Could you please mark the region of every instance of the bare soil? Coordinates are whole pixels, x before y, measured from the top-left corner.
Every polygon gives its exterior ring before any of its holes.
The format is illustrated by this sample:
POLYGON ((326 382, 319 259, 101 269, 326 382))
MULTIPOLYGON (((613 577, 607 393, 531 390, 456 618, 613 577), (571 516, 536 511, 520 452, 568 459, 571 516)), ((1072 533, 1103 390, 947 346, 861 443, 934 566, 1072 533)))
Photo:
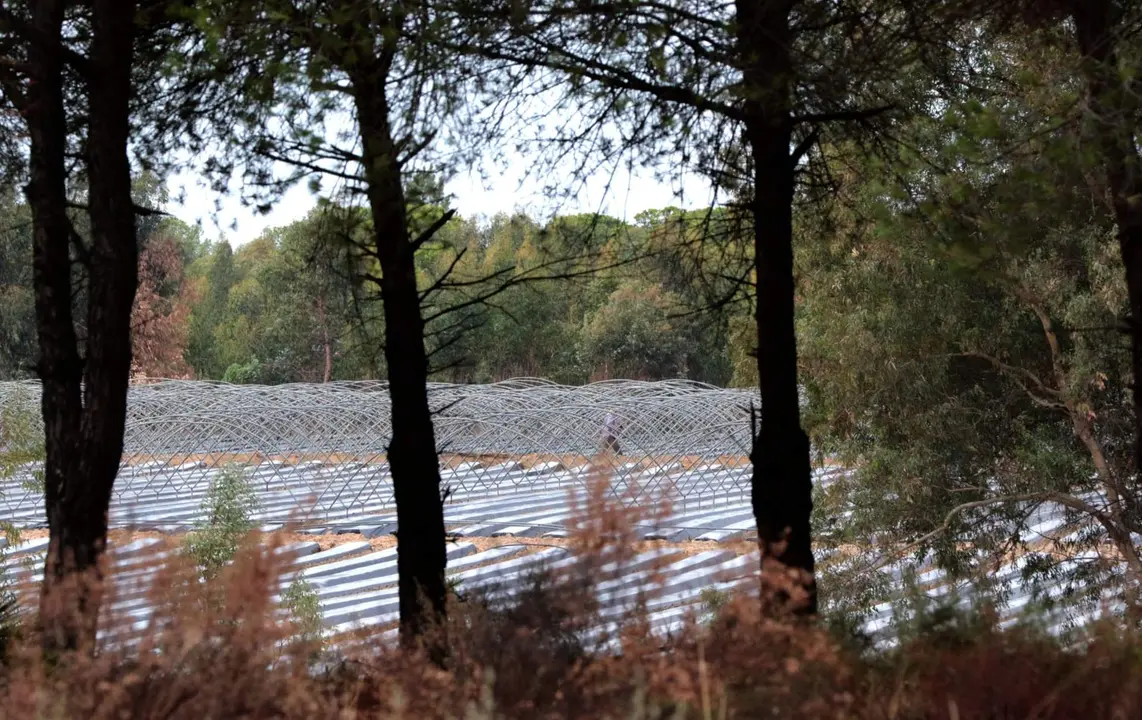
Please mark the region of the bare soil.
MULTIPOLYGON (((317 542, 320 549, 325 550, 344 544, 367 541, 372 551, 396 547, 396 538, 390 535, 370 539, 358 533, 332 534, 313 534, 290 532, 277 533, 286 543, 301 542, 317 542)), ((756 551, 757 545, 753 542, 745 540, 725 543, 706 541, 671 542, 667 541, 644 541, 637 544, 641 552, 672 547, 680 554, 688 556, 711 550, 729 550, 741 555, 756 551)), ((552 547, 570 548, 571 542, 561 538, 503 537, 464 537, 458 541, 472 543, 481 551, 508 545, 526 545, 536 550, 552 547)), ((109 532, 109 539, 113 545, 121 545, 135 540, 147 538, 175 540, 186 533, 164 533, 156 531, 114 529, 109 532)), ((21 538, 27 540, 47 538, 49 533, 46 529, 21 530, 21 538)))

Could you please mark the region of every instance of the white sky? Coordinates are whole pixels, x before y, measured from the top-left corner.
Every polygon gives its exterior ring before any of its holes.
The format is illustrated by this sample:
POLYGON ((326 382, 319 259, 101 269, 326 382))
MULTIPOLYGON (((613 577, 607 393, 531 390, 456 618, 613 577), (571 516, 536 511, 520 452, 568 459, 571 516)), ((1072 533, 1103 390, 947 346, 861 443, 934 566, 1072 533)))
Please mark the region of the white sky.
MULTIPOLYGON (((468 219, 489 219, 498 213, 524 212, 540 223, 558 214, 599 212, 628 221, 643 211, 672 206, 693 209, 709 206, 712 194, 708 180, 668 168, 669 180, 659 180, 651 169, 627 172, 625 165, 605 165, 578 185, 581 192, 557 205, 544 195, 544 187, 565 176, 564 190, 574 190, 576 172, 574 152, 564 159, 539 164, 521 148, 532 148, 541 153, 545 144, 541 139, 555 131, 544 126, 566 124, 561 133, 573 133, 584 120, 560 107, 560 92, 551 88, 504 112, 514 113, 506 126, 514 128, 515 135, 487 141, 483 154, 469 171, 460 169, 444 187, 451 196, 451 206, 468 219)), ((198 174, 188 171, 168 179, 171 198, 166 210, 187 223, 201 223, 208 239, 226 238, 234 247, 256 239, 265 230, 302 219, 317 204, 305 180, 290 189, 265 216, 241 204, 239 182, 232 181, 229 193, 221 196, 211 191, 198 174), (217 223, 212 216, 217 205, 217 223)), ((357 151, 359 146, 353 114, 341 111, 327 115, 323 134, 331 144, 357 151)), ((329 177, 323 181, 329 191, 340 181, 329 177)), ((436 152, 446 152, 447 144, 441 136, 436 152)), ((614 127, 608 126, 603 134, 618 137, 614 127)), ((446 135, 459 130, 447 126, 441 129, 446 135)), ((185 155, 179 159, 192 165, 194 159, 185 155)), ((291 168, 279 166, 284 178, 291 168)))
MULTIPOLYGON (((637 171, 632 175, 621 169, 612 178, 609 173, 599 173, 588 178, 584 192, 558 207, 542 196, 542 184, 529 174, 529 160, 517 156, 508 162, 506 169, 492 169, 490 163, 485 166, 488 177, 485 182, 475 171, 458 174, 444 188, 453 196, 452 205, 462 216, 490 218, 500 212, 511 213, 519 208, 541 222, 557 211, 561 214, 600 211, 619 218, 631 220, 642 211, 670 206, 689 208, 705 207, 709 202, 709 186, 704 180, 690 176, 685 179, 682 198, 677 195, 679 180, 668 182, 656 179, 651 171, 637 171), (611 183, 610 192, 606 192, 608 179, 611 183)), ((266 228, 285 225, 304 217, 316 202, 305 182, 291 188, 267 215, 258 214, 251 208, 243 207, 239 199, 240 186, 235 182, 228 195, 219 196, 203 185, 200 176, 192 172, 184 172, 168 180, 171 198, 166 210, 187 223, 201 222, 207 237, 214 239, 223 237, 236 247, 257 238, 266 228), (217 226, 212 216, 217 202, 219 208, 217 226), (176 201, 182 189, 186 191, 184 203, 176 201), (236 221, 236 230, 229 227, 236 221)))

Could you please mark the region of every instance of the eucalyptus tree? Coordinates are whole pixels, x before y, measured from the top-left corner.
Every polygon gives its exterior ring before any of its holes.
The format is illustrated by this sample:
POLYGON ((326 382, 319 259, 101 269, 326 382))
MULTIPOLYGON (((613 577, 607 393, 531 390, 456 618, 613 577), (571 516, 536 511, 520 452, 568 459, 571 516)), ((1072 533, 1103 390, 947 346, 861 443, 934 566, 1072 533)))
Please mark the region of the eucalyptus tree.
MULTIPOLYGON (((1138 3, 1119 0, 1070 1, 1037 6, 1047 18, 1059 14, 1067 15, 1073 25, 1072 43, 1079 55, 1079 74, 1087 88, 1085 106, 1091 151, 1101 172, 1113 211, 1119 252, 1124 269, 1129 301, 1126 319, 1131 335, 1135 435, 1134 442, 1134 472, 1142 470, 1142 369, 1142 207, 1138 204, 1142 189, 1142 157, 1137 142, 1142 126, 1142 84, 1138 79, 1138 56, 1142 10, 1138 3)), ((1128 497, 1131 513, 1140 513, 1136 486, 1131 490, 1135 497, 1128 497)))
POLYGON ((746 294, 754 306, 756 365, 761 404, 753 445, 753 507, 765 564, 774 561, 800 575, 808 592, 798 611, 815 613, 816 597, 810 523, 813 504, 809 440, 801 425, 797 360, 793 239, 794 205, 833 187, 821 154, 822 144, 856 140, 861 152, 873 148, 918 95, 905 68, 939 52, 944 16, 925 12, 930 3, 793 0, 625 0, 605 4, 544 0, 535 2, 461 3, 458 16, 477 17, 464 48, 531 70, 557 107, 544 117, 575 116, 587 121, 542 128, 558 141, 550 145, 561 158, 569 146, 581 148, 582 163, 632 156, 652 166, 667 162, 707 175, 717 190, 734 194, 749 247, 747 262, 728 292, 746 294))
POLYGON ((850 531, 858 537, 874 531, 896 549, 927 553, 953 573, 993 569, 1017 551, 1027 578, 1061 580, 1066 592, 1097 604, 1108 588, 1137 613, 1142 561, 1133 539, 1140 530, 1133 483, 1131 355, 1116 337, 1119 320, 1129 309, 1129 292, 1119 266, 1116 218, 1083 150, 1089 133, 1078 115, 1086 90, 1065 46, 1025 35, 996 42, 974 56, 975 84, 926 118, 917 118, 902 134, 915 152, 892 170, 867 165, 864 185, 833 206, 829 235, 807 226, 799 260, 810 274, 801 325, 812 428, 820 446, 856 470, 836 486, 853 512, 850 531))
MULTIPOLYGON (((971 27, 980 44, 993 47, 1030 42, 1040 49, 1040 58, 1069 82, 1079 82, 1082 88, 1071 107, 1060 108, 1056 123, 1083 126, 1072 149, 1077 162, 1082 162, 1113 212, 1116 240, 1130 301, 1119 320, 1130 338, 1132 377, 1142 377, 1142 272, 1142 212, 1136 199, 1142 189, 1142 156, 1136 142, 1142 122, 1142 87, 1139 83, 1139 47, 1142 7, 1131 0, 1021 0, 1009 3, 994 3, 978 0, 946 0, 943 11, 959 17, 971 27)), ((1000 92, 1009 92, 1020 83, 1023 67, 1003 77, 988 76, 966 59, 940 80, 948 85, 977 90, 987 85, 1006 84, 1000 92)), ((1131 382, 1134 413, 1133 476, 1142 465, 1142 384, 1131 382)), ((1122 501, 1134 504, 1130 512, 1139 513, 1137 498, 1124 497, 1122 501)))

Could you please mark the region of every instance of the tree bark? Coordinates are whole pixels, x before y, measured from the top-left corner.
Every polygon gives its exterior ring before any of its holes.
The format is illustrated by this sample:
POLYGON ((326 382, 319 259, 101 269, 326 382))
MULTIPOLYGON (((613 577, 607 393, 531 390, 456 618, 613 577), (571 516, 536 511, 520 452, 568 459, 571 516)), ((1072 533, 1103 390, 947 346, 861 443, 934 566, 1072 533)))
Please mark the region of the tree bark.
POLYGON ((768 558, 797 573, 809 596, 794 608, 799 613, 816 614, 815 560, 811 547, 812 480, 809 439, 801 426, 794 317, 793 232, 794 163, 791 157, 792 131, 791 0, 736 0, 738 54, 743 75, 745 134, 751 153, 754 176, 752 204, 756 282, 757 363, 761 398, 760 422, 751 453, 753 466, 752 501, 764 569, 768 558))
POLYGON ((50 535, 40 608, 44 648, 48 653, 93 647, 101 597, 99 561, 105 547, 109 501, 121 458, 131 360, 130 321, 137 281, 137 250, 127 145, 135 3, 116 0, 96 0, 92 5, 93 31, 87 79, 90 88, 87 168, 92 238, 86 259, 89 291, 84 359, 80 359, 73 319, 70 247, 74 231, 67 216, 65 153, 67 139, 61 44, 64 2, 48 0, 33 5, 33 25, 38 35, 50 42, 29 41, 29 63, 33 72, 27 117, 31 139, 31 179, 27 192, 33 211, 37 327, 41 351, 38 369, 43 388, 42 408, 45 422, 45 505, 50 535))
POLYGON ((137 289, 139 257, 128 151, 132 58, 135 28, 135 2, 128 0, 94 0, 93 5, 94 33, 91 48, 91 97, 89 103, 88 163, 91 240, 83 431, 85 446, 80 486, 72 512, 87 514, 98 544, 104 541, 112 486, 121 461, 132 356, 131 318, 137 289))
MULTIPOLYGON (((415 266, 415 247, 408 226, 398 150, 393 138, 385 86, 388 70, 382 59, 361 56, 349 71, 361 135, 368 197, 374 228, 375 255, 381 267, 380 285, 385 323, 385 355, 392 408, 392 438, 387 455, 393 478, 397 517, 400 630, 402 645, 414 647, 431 621, 444 619, 446 608, 446 541, 438 454, 427 392, 428 363, 415 266)), ((435 644, 428 649, 438 658, 444 647, 435 644)))
POLYGON ((30 140, 29 166, 30 178, 26 193, 33 217, 33 271, 37 332, 40 350, 37 369, 42 385, 41 404, 45 430, 45 501, 50 537, 41 608, 45 647, 74 645, 78 640, 78 629, 55 626, 52 619, 65 611, 54 612, 57 599, 51 591, 66 567, 63 563, 65 536, 63 502, 70 478, 76 475, 80 434, 82 362, 78 352, 71 308, 71 264, 69 250, 70 224, 67 217, 65 153, 67 135, 63 93, 63 61, 57 46, 61 41, 64 4, 58 0, 42 0, 31 7, 32 27, 46 42, 28 42, 30 77, 25 114, 30 140))
MULTIPOLYGON (((1139 111, 1138 82, 1129 87, 1120 74, 1116 38, 1119 20, 1112 0, 1075 0, 1071 7, 1078 47, 1082 55, 1083 72, 1088 91, 1088 106, 1091 113, 1097 149, 1110 191, 1117 229, 1117 235, 1128 291, 1129 315, 1133 382, 1132 397, 1135 413, 1134 473, 1142 471, 1142 179, 1139 174, 1142 163, 1136 144, 1136 126, 1139 111)), ((1132 515, 1138 515, 1137 497, 1124 498, 1132 515)))
POLYGON ((325 306, 324 294, 319 294, 317 300, 317 306, 319 322, 321 326, 324 356, 323 383, 329 383, 331 379, 332 369, 332 350, 325 306))

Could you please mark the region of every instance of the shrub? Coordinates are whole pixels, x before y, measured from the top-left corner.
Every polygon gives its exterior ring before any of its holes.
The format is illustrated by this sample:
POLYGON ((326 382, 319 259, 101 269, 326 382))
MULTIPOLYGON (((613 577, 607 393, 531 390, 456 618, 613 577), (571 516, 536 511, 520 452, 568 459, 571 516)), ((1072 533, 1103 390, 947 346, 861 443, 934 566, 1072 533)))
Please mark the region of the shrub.
POLYGON ((45 440, 39 408, 28 388, 20 384, 11 384, 9 392, 0 398, 0 481, 19 475, 24 489, 42 494, 44 477, 41 464, 45 456, 45 440))
POLYGON ((5 546, 0 549, 0 663, 4 662, 7 658, 10 645, 19 634, 20 626, 19 604, 17 595, 11 579, 7 574, 6 569, 10 554, 10 549, 20 543, 20 534, 19 529, 9 522, 0 522, 0 529, 6 542, 5 546))
POLYGON ((242 468, 232 465, 224 468, 216 474, 212 481, 202 506, 206 519, 185 540, 186 551, 196 560, 204 579, 213 579, 234 556, 243 537, 255 528, 250 518, 258 506, 257 498, 242 468))
POLYGON ((711 623, 717 615, 725 606, 731 597, 728 592, 711 587, 702 589, 700 597, 703 613, 711 623))
POLYGON ((303 576, 298 575, 291 582, 281 597, 281 605, 289 614, 299 631, 299 639, 303 642, 319 645, 323 626, 319 598, 314 588, 303 576))

